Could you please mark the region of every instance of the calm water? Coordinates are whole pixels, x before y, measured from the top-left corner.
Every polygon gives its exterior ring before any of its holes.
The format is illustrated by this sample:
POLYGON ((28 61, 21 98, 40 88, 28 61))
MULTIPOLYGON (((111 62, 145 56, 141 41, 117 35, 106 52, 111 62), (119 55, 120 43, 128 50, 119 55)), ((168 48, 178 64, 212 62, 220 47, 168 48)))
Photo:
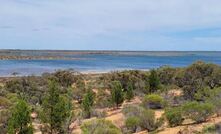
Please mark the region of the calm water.
POLYGON ((157 68, 162 66, 167 65, 174 67, 182 67, 190 65, 194 62, 199 60, 207 62, 214 63, 221 65, 221 52, 129 52, 131 53, 113 54, 86 54, 82 55, 78 54, 68 55, 63 55, 68 57, 81 58, 77 60, 0 60, 0 76, 10 76, 14 72, 20 73, 18 75, 39 75, 45 72, 52 72, 59 69, 73 69, 78 71, 87 72, 100 72, 116 70, 131 69, 148 69, 157 68))

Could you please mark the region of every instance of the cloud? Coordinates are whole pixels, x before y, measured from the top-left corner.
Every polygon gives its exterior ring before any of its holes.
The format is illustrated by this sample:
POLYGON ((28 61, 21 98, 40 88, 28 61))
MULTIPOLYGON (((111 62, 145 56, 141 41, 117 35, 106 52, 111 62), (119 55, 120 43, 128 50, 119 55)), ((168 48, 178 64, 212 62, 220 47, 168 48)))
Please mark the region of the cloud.
MULTIPOLYGON (((43 40, 53 43, 57 40, 69 44, 67 41, 72 41, 76 44, 85 40, 90 40, 85 47, 90 45, 90 41, 95 43, 105 43, 105 41, 110 41, 116 44, 121 44, 124 42, 128 42, 128 46, 133 46, 134 48, 136 42, 141 43, 140 49, 151 47, 152 44, 161 44, 162 48, 166 48, 164 44, 174 43, 174 40, 180 40, 188 42, 202 36, 196 32, 192 36, 193 31, 204 29, 211 29, 220 27, 221 21, 221 1, 219 0, 139 0, 70 0, 0 0, 0 26, 4 27, 5 26, 13 27, 14 32, 5 30, 0 34, 4 40, 11 38, 19 38, 20 43, 22 44, 22 40, 29 39, 37 40, 40 42, 45 42, 43 40), (173 36, 177 33, 181 36, 173 36), (184 35, 186 39, 182 40, 184 35), (162 39, 162 41, 158 41, 157 39, 162 39), (139 36, 135 35, 139 32, 139 36), (130 44, 131 41, 134 44, 130 44), (148 38, 151 42, 147 40, 148 38)), ((209 30, 203 30, 204 37, 208 36, 207 31, 209 30)), ((214 34, 219 33, 216 30, 214 34)), ((117 47, 113 45, 113 49, 117 47)), ((73 46, 74 49, 77 46, 73 46)))

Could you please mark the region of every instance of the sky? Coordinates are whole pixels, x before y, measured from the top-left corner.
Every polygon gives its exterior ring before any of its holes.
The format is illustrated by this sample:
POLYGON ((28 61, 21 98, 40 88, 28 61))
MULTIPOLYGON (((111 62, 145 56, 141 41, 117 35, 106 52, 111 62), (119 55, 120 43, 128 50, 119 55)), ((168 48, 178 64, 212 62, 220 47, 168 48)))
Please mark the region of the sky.
POLYGON ((74 50, 131 50, 154 51, 166 51, 170 50, 183 51, 221 51, 221 0, 0 0, 0 49, 51 49, 74 50))

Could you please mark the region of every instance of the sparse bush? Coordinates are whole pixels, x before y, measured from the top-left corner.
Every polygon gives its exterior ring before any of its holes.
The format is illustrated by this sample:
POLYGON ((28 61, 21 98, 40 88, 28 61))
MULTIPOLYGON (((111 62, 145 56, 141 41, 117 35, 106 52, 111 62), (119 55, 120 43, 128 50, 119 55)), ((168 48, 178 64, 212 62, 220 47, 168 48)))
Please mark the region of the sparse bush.
POLYGON ((183 108, 184 115, 188 118, 189 118, 198 123, 206 121, 207 118, 213 114, 214 106, 212 104, 208 103, 202 103, 194 102, 191 102, 184 104, 182 110, 183 108))
POLYGON ((150 94, 152 95, 146 95, 144 98, 143 102, 143 106, 146 108, 156 109, 160 109, 164 107, 165 103, 164 99, 159 95, 155 94, 150 94))
POLYGON ((183 120, 184 120, 182 116, 182 109, 179 107, 175 108, 172 108, 168 109, 165 111, 165 115, 168 121, 170 126, 173 127, 177 126, 181 124, 182 124, 183 120))
POLYGON ((111 123, 112 122, 107 120, 101 119, 93 119, 93 120, 86 122, 81 126, 81 130, 83 131, 83 134, 122 134, 122 133, 119 128, 118 128, 114 125, 111 123))

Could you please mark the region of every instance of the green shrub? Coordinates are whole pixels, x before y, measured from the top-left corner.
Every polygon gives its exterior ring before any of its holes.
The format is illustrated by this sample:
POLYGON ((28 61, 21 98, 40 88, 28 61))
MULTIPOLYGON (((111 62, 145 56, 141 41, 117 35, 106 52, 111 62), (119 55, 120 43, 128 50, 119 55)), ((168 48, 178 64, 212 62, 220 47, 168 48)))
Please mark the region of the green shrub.
POLYGON ((150 94, 152 95, 147 95, 145 96, 143 101, 143 105, 145 108, 156 109, 160 109, 164 107, 165 103, 164 99, 159 95, 155 94, 150 94))
POLYGON ((198 123, 206 121, 207 118, 212 115, 214 110, 214 106, 212 104, 208 103, 202 103, 194 102, 190 102, 188 103, 187 103, 183 105, 183 109, 184 115, 188 118, 189 118, 198 123))
POLYGON ((114 125, 111 123, 112 122, 107 120, 101 119, 93 119, 93 120, 83 123, 82 127, 81 125, 81 129, 83 132, 83 134, 122 134, 119 128, 118 128, 114 125))
POLYGON ((134 133, 134 131, 135 133, 137 128, 140 124, 140 119, 137 117, 128 117, 125 122, 125 124, 128 130, 129 128, 130 132, 134 133))
POLYGON ((183 120, 182 116, 182 112, 181 108, 177 107, 178 108, 172 108, 168 109, 165 111, 165 115, 168 121, 170 126, 173 127, 177 126, 181 124, 182 124, 183 120))

